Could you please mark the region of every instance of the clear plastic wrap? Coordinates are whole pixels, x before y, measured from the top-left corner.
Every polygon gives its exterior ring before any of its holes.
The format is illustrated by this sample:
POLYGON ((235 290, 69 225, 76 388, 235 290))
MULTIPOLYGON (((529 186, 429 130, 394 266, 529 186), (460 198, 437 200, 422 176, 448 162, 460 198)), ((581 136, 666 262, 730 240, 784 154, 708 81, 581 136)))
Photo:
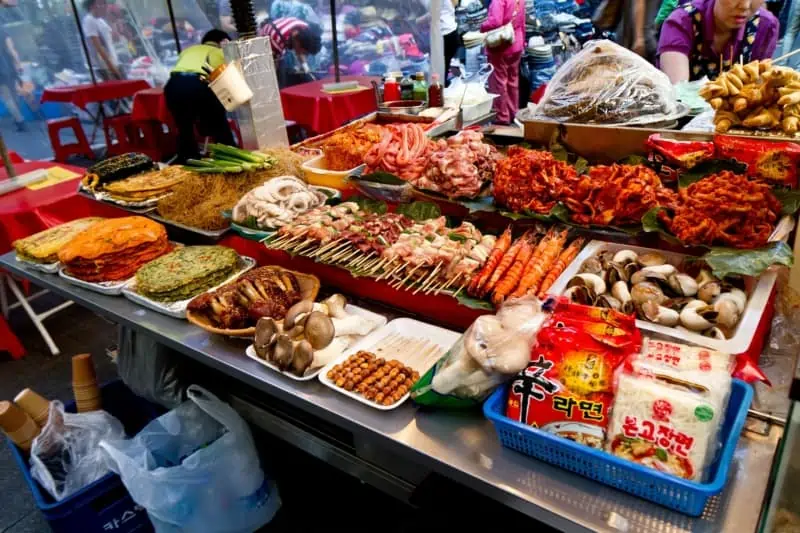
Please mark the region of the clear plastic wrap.
POLYGON ((537 333, 548 315, 542 308, 538 299, 533 296, 507 301, 495 315, 485 315, 478 318, 455 344, 412 388, 411 395, 416 403, 438 407, 461 408, 479 405, 495 388, 525 368, 530 359, 530 355, 537 333))
POLYGON ((632 124, 667 120, 677 112, 676 91, 667 76, 638 55, 610 41, 589 41, 581 51, 561 66, 549 84, 543 98, 536 109, 535 118, 563 122, 613 124, 632 124))
POLYGON ((30 455, 31 475, 55 500, 60 501, 102 477, 109 472, 104 453, 99 446, 99 442, 104 439, 125 439, 125 431, 120 421, 105 411, 95 411, 83 413, 70 413, 65 411, 62 403, 56 400, 51 402, 47 424, 33 442, 30 455))
POLYGON ((735 358, 721 352, 653 339, 646 339, 641 352, 630 359, 618 377, 611 420, 607 433, 606 450, 615 455, 685 479, 703 482, 708 468, 715 459, 721 447, 719 432, 724 420, 731 389, 731 372, 735 365, 735 358))

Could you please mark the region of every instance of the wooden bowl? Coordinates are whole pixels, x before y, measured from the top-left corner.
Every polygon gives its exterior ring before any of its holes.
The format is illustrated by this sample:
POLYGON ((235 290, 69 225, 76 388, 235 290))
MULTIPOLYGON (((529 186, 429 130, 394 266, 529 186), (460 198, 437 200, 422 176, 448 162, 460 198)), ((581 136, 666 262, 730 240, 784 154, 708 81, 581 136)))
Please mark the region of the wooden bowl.
MULTIPOLYGON (((186 317, 189 322, 211 333, 240 338, 252 338, 255 333, 255 326, 238 329, 226 329, 215 327, 205 314, 191 311, 187 308, 186 317)), ((299 284, 302 299, 315 301, 320 288, 320 281, 316 276, 300 272, 290 270, 277 266, 266 266, 264 267, 258 267, 250 272, 259 269, 277 270, 289 272, 295 276, 299 284)))

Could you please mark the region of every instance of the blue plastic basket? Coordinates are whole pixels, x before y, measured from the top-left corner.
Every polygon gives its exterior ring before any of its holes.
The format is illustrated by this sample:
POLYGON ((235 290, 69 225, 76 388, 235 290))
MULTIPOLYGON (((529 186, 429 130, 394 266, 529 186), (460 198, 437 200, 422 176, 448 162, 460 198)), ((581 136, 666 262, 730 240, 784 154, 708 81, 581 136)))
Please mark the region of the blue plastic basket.
POLYGON ((483 407, 485 416, 492 422, 502 444, 507 447, 664 506, 692 516, 701 515, 709 498, 720 493, 725 485, 733 456, 751 403, 753 393, 751 386, 740 380, 734 379, 725 418, 721 430, 722 448, 716 461, 709 467, 707 484, 681 479, 574 442, 509 419, 505 415, 508 386, 499 388, 488 398, 483 407))
MULTIPOLYGON (((139 533, 152 532, 153 528, 145 510, 135 503, 116 474, 110 473, 61 501, 56 501, 31 477, 27 453, 20 450, 11 440, 6 439, 11 451, 33 495, 37 506, 45 517, 54 533, 139 533)), ((103 409, 117 418, 124 425, 127 435, 133 435, 163 412, 161 408, 135 395, 118 379, 101 387, 103 409)), ((74 401, 64 405, 67 412, 75 412, 74 401)))

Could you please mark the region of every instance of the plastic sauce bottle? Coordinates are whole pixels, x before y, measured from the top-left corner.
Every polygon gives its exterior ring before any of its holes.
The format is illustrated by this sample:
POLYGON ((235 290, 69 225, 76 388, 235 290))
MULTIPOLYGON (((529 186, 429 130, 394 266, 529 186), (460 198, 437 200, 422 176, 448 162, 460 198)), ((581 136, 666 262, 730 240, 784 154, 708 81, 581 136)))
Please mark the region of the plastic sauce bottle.
POLYGON ((429 107, 443 107, 443 88, 439 80, 439 76, 437 73, 433 73, 431 77, 431 83, 428 89, 428 103, 429 107))
POLYGON ((400 83, 400 98, 403 100, 414 100, 413 88, 414 90, 414 84, 410 77, 408 73, 404 73, 402 79, 400 83))
POLYGON ((383 100, 385 102, 400 100, 400 90, 399 86, 394 78, 390 76, 387 76, 384 83, 383 100))
POLYGON ((428 94, 427 85, 425 80, 425 76, 423 72, 416 72, 416 79, 414 83, 413 92, 413 99, 420 101, 426 101, 428 94))

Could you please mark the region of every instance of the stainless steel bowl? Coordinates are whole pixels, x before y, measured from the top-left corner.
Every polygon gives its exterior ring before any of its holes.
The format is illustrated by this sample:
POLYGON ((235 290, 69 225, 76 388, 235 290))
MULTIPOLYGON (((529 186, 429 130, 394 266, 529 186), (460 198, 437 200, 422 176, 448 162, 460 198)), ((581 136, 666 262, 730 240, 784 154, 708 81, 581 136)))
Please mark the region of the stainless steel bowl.
POLYGON ((416 115, 427 107, 426 101, 414 100, 395 100, 381 103, 378 107, 381 112, 400 115, 416 115))

